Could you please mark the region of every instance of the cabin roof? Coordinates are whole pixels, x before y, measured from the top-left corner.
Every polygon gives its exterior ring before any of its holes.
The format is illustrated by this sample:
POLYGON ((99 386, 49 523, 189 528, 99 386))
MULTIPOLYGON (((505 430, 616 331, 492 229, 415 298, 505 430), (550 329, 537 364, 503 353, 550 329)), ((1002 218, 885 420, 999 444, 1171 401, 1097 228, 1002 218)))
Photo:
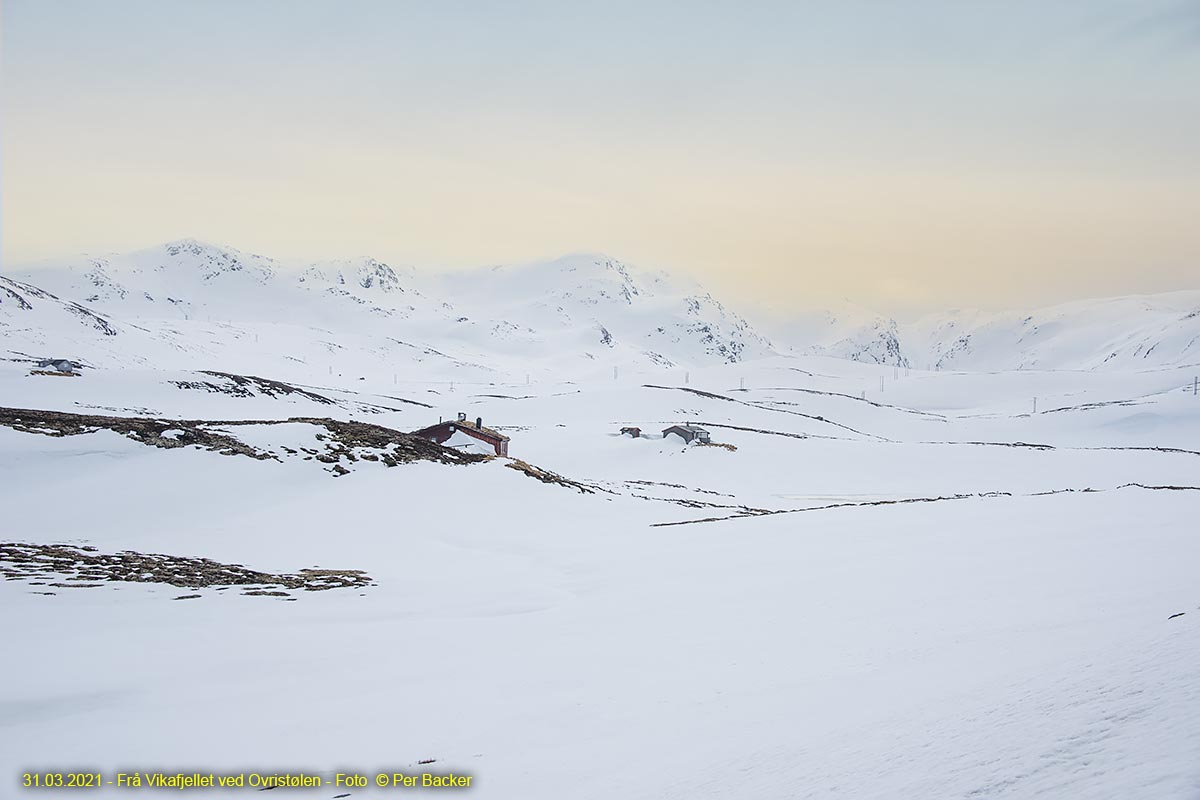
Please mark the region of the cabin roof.
POLYGON ((509 437, 502 434, 495 430, 485 426, 481 427, 477 427, 473 421, 467 420, 447 420, 421 429, 413 432, 413 435, 420 435, 428 433, 438 429, 454 426, 457 428, 481 434, 484 436, 500 441, 509 441, 509 437))

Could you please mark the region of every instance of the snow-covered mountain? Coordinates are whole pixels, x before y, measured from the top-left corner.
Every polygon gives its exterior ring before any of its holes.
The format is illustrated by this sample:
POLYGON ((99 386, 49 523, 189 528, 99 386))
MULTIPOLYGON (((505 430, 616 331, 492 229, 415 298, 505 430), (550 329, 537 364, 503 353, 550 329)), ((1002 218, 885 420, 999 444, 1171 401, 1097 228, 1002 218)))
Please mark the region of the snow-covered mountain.
POLYGON ((299 282, 344 287, 347 292, 356 293, 360 290, 376 290, 382 293, 405 292, 400 275, 410 279, 414 271, 408 267, 398 270, 372 258, 354 259, 319 262, 306 269, 299 277, 299 282))
POLYGON ((87 331, 88 335, 117 336, 121 328, 109 318, 79 303, 61 298, 34 285, 0 276, 0 327, 10 342, 22 337, 35 341, 42 336, 60 329, 78 328, 87 331))
POLYGON ((1143 368, 1200 363, 1200 289, 1167 293, 1076 301, 1027 312, 985 312, 957 310, 924 316, 912 322, 901 322, 851 307, 791 324, 784 337, 796 352, 825 355, 865 362, 923 369, 969 370, 1143 368))
MULTIPOLYGON (((84 256, 41 263, 8 274, 0 296, 0 324, 9 350, 94 359, 171 366, 212 366, 217 358, 236 361, 253 343, 287 362, 355 372, 382 361, 399 370, 412 363, 440 363, 459 380, 490 380, 498 374, 525 375, 533 358, 543 370, 582 375, 622 366, 649 368, 689 367, 742 361, 778 352, 765 335, 694 282, 661 272, 639 270, 603 254, 583 253, 535 263, 447 272, 424 271, 367 258, 295 263, 187 239, 120 255, 84 256), (225 327, 197 336, 189 329, 192 322, 225 327)), ((993 313, 956 310, 902 322, 850 305, 822 313, 798 311, 771 335, 781 351, 924 369, 986 370, 1029 369, 1140 369, 1200 362, 1200 289, 1153 295, 1077 301, 1032 311, 993 313)))
MULTIPOLYGON (((518 358, 523 372, 530 357, 539 358, 547 369, 593 370, 619 365, 663 366, 729 363, 773 352, 768 341, 699 286, 655 272, 642 272, 602 254, 580 254, 538 263, 450 273, 425 273, 367 258, 292 264, 191 239, 124 254, 47 261, 10 274, 10 278, 106 318, 115 331, 129 330, 145 339, 132 350, 153 363, 164 342, 171 342, 172 363, 208 360, 223 350, 229 358, 265 336, 286 339, 285 356, 294 362, 387 360, 397 366, 414 359, 441 358, 457 369, 467 365, 476 373, 501 371, 518 358), (199 322, 229 326, 229 331, 201 337, 179 335, 180 326, 199 322)), ((0 308, 0 321, 11 349, 22 350, 32 330, 46 330, 14 301, 0 308)), ((105 360, 117 353, 83 329, 62 325, 60 346, 81 357, 105 360)))
POLYGON ((459 321, 470 327, 490 326, 486 332, 494 346, 505 348, 550 334, 556 347, 566 344, 591 354, 623 353, 661 365, 734 362, 771 353, 771 344, 738 315, 731 312, 697 284, 658 272, 642 272, 602 254, 576 254, 532 264, 430 275, 430 291, 453 300, 459 308, 472 314, 459 321))

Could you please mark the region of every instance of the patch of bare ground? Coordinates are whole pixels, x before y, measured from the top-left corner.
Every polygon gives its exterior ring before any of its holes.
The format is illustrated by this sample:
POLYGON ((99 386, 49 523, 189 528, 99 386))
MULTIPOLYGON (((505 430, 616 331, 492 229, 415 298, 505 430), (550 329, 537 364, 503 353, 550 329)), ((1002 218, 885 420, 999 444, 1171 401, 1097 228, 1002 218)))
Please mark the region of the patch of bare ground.
POLYGON ((787 432, 771 430, 728 424, 710 422, 701 420, 695 423, 703 427, 710 428, 719 428, 766 435, 780 436, 789 438, 802 439, 837 439, 842 440, 842 437, 836 437, 816 434, 787 432))
POLYGON ((59 437, 89 434, 102 430, 110 430, 147 445, 168 449, 194 445, 226 455, 241 455, 260 460, 271 459, 272 455, 257 450, 228 435, 204 429, 205 422, 172 420, 138 417, 116 417, 24 409, 0 408, 0 426, 27 433, 59 437), (163 436, 167 431, 172 431, 173 435, 163 436))
POLYGON ((737 446, 730 443, 714 442, 698 442, 693 445, 699 447, 710 447, 721 448, 731 452, 737 452, 737 446))
POLYGON ((417 461, 433 461, 446 464, 469 464, 489 460, 487 455, 468 453, 445 447, 430 440, 382 426, 369 423, 336 420, 325 418, 307 418, 299 417, 282 421, 294 423, 299 422, 325 427, 329 435, 324 438, 325 453, 315 457, 322 462, 334 463, 343 458, 352 462, 360 458, 367 460, 378 460, 390 467, 417 461), (378 450, 378 453, 356 454, 356 449, 378 450))
MULTIPOLYGON (((324 389, 320 387, 308 387, 250 375, 242 375, 202 369, 199 374, 207 375, 224 382, 197 380, 182 380, 169 382, 178 388, 224 394, 240 398, 263 396, 275 398, 293 396, 302 397, 323 405, 334 405, 353 411, 375 414, 400 411, 394 407, 348 399, 336 399, 309 390, 315 388, 333 392, 355 394, 342 389, 324 389)), ((404 403, 432 409, 429 404, 404 398, 387 395, 379 395, 404 403)))
POLYGON ((1200 486, 1151 485, 1134 482, 1123 484, 1110 489, 1086 487, 1080 488, 1064 488, 1017 495, 1011 492, 999 491, 964 493, 948 495, 831 503, 794 509, 766 510, 751 509, 749 513, 740 513, 717 517, 659 523, 654 523, 649 527, 664 527, 722 521, 764 515, 794 514, 850 508, 928 503, 973 499, 1008 498, 1019 496, 1028 497, 1039 497, 1075 493, 1096 493, 1134 488, 1151 491, 1200 491, 1200 486))
MULTIPOLYGON (((444 447, 430 440, 375 424, 326 418, 294 417, 282 420, 176 420, 140 417, 119 417, 24 409, 0 408, 0 425, 24 432, 57 437, 87 434, 102 430, 111 430, 147 445, 168 449, 196 446, 225 455, 240 455, 260 460, 281 460, 276 456, 245 444, 223 429, 254 425, 275 425, 289 423, 304 423, 326 429, 318 436, 325 450, 310 453, 314 459, 337 467, 342 459, 353 462, 359 459, 381 462, 390 467, 417 461, 432 461, 447 464, 467 464, 487 460, 487 456, 467 453, 444 447)), ((349 471, 342 467, 330 470, 336 475, 349 471)))
POLYGON ((877 402, 866 398, 839 392, 825 391, 796 387, 765 387, 762 391, 788 391, 816 395, 835 397, 849 400, 880 408, 892 409, 899 412, 911 414, 946 421, 945 415, 889 404, 877 402))
POLYGON ((629 496, 639 499, 657 502, 664 502, 695 509, 707 508, 736 510, 740 513, 734 516, 768 514, 777 512, 772 510, 745 506, 740 504, 724 504, 698 500, 693 498, 678 498, 658 497, 633 493, 629 496))
POLYGON ((1002 447, 1031 449, 1044 451, 1063 450, 1088 451, 1120 451, 1153 452, 1183 455, 1200 456, 1200 451, 1179 448, 1159 446, 1137 446, 1105 445, 1091 446, 1058 446, 1041 443, 976 441, 924 441, 918 443, 933 445, 965 445, 987 447, 1002 447))
POLYGON ((733 497, 734 495, 717 491, 698 488, 690 488, 682 484, 678 484, 658 481, 638 480, 629 480, 624 482, 629 485, 644 486, 661 486, 671 488, 680 489, 697 493, 723 496, 726 497, 733 497))
POLYGON ((558 485, 575 489, 584 494, 592 494, 599 491, 612 494, 615 493, 596 484, 587 484, 567 478, 551 471, 540 468, 519 459, 508 459, 505 466, 547 484, 558 485))
POLYGON ((854 428, 818 415, 807 414, 799 411, 777 408, 767 404, 742 400, 714 393, 687 387, 673 387, 651 384, 644 384, 645 388, 683 391, 701 397, 734 403, 757 409, 797 416, 848 431, 852 433, 881 441, 891 441, 885 437, 854 428))
MULTIPOLYGON (((285 590, 316 591, 345 588, 360 588, 374 585, 371 577, 361 570, 345 569, 304 569, 294 573, 272 573, 252 569, 240 564, 227 564, 204 558, 126 551, 108 554, 99 552, 93 547, 59 544, 43 545, 26 543, 0 542, 0 572, 6 580, 23 580, 33 585, 46 585, 47 580, 58 579, 48 586, 58 588, 97 588, 113 582, 152 583, 193 589, 245 587, 243 594, 276 597, 289 596, 285 590)), ((200 595, 184 595, 173 599, 189 599, 200 595)))
POLYGON ((171 381, 179 388, 200 390, 228 394, 240 397, 250 397, 261 395, 275 398, 296 395, 320 404, 334 405, 335 401, 325 396, 279 381, 251 375, 242 375, 202 369, 201 374, 224 380, 227 383, 221 384, 204 381, 171 381))
POLYGON ((430 404, 405 398, 389 395, 380 395, 380 396, 399 401, 407 404, 414 405, 425 408, 431 408, 435 407, 430 404))
POLYGON ((973 497, 998 496, 1008 496, 1008 493, 960 494, 941 496, 835 503, 798 509, 766 510, 756 513, 742 513, 719 517, 710 517, 699 519, 660 523, 654 523, 650 527, 664 527, 722 521, 746 517, 810 512, 840 508, 926 503, 965 499, 973 497))

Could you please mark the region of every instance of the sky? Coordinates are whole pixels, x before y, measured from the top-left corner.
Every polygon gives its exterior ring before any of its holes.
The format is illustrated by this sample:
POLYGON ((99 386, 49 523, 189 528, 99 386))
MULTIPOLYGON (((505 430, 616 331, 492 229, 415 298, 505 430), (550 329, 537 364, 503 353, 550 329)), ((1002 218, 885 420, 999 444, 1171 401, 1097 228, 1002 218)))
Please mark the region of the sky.
POLYGON ((811 308, 845 299, 881 310, 1025 306, 1086 297, 1200 287, 1200 0, 851 0, 758 2, 355 0, 0 0, 1 257, 5 265, 79 253, 121 252, 187 236, 287 259, 361 256, 434 268, 527 261, 577 251, 601 251, 634 264, 692 274, 721 295, 778 309, 811 308))

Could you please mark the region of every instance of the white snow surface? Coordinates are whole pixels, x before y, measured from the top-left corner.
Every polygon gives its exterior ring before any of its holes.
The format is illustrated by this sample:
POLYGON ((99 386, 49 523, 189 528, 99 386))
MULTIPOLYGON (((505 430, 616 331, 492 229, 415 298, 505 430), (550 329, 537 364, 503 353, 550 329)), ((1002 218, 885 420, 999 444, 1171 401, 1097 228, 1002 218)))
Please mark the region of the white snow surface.
POLYGON ((444 446, 467 452, 485 454, 494 454, 495 448, 487 443, 465 433, 461 430, 456 430, 443 444, 444 446))
MULTIPOLYGON (((1102 358, 1094 342, 1194 302, 1190 297, 1080 304, 1053 338, 1044 320, 1027 354, 1012 349, 1012 322, 972 320, 972 352, 990 364, 977 371, 906 369, 795 351, 769 342, 699 289, 597 256, 437 277, 364 259, 299 267, 187 241, 127 256, 32 269, 0 280, 0 407, 174 420, 166 438, 186 441, 186 422, 198 420, 271 456, 260 460, 187 446, 156 448, 106 429, 67 437, 0 426, 0 540, 203 557, 277 573, 313 567, 366 570, 375 585, 274 597, 137 582, 78 589, 0 581, 0 780, 19 797, 15 776, 28 769, 362 772, 452 772, 474 775, 471 796, 502 798, 1200 798, 1200 398, 1192 393, 1196 359, 1173 327, 1153 355, 1102 358), (530 478, 499 457, 467 466, 341 458, 336 464, 306 457, 327 441, 315 418, 364 421, 407 432, 462 412, 511 437, 510 455, 591 487, 591 493, 530 478), (658 432, 690 420, 733 448, 686 446, 658 432), (67 357, 87 363, 79 378, 32 374, 34 358, 67 357), (625 425, 641 426, 645 439, 618 435, 625 425), (982 332, 1009 326, 985 347, 982 332)), ((398 791, 325 787, 272 794, 314 798, 394 796, 398 791)), ((186 797, 248 796, 248 792, 189 790, 186 797)))
POLYGON ((1086 300, 1019 312, 954 311, 929 314, 906 324, 850 305, 781 326, 780 335, 791 351, 834 356, 872 363, 933 370, 1140 369, 1200 362, 1200 289, 1145 295, 1086 300))

